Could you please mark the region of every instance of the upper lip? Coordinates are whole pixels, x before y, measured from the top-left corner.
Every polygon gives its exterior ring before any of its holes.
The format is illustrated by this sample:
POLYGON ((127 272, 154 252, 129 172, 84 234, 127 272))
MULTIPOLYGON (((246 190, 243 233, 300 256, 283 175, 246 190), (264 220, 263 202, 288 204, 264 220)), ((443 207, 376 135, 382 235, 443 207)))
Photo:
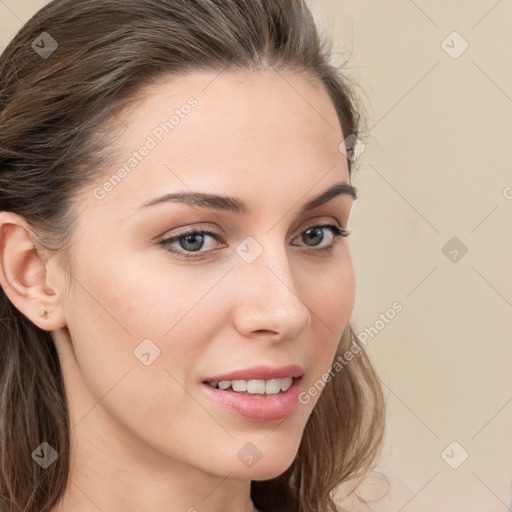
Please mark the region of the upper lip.
POLYGON ((211 377, 204 379, 204 382, 217 381, 250 380, 266 380, 291 377, 301 377, 304 373, 303 368, 293 364, 281 367, 257 366, 238 370, 228 373, 211 377))

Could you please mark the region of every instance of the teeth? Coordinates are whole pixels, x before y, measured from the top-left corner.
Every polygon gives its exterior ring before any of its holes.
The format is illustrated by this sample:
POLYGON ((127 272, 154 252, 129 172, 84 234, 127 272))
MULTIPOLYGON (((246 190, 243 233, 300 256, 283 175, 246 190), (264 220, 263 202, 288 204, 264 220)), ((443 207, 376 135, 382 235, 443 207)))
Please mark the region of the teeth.
POLYGON ((293 378, 285 378, 287 379, 282 379, 283 382, 282 383, 281 388, 283 392, 289 389, 291 386, 293 382, 293 378))
POLYGON ((222 390, 226 390, 231 387, 234 392, 246 392, 250 394, 277 394, 282 391, 285 392, 292 385, 293 379, 291 378, 280 378, 282 379, 258 380, 244 380, 222 381, 211 381, 207 383, 211 386, 222 390))
POLYGON ((241 392, 247 391, 247 381, 243 380, 234 380, 232 381, 231 382, 231 387, 232 387, 234 391, 241 392))
MULTIPOLYGON (((280 392, 282 387, 282 379, 276 379, 272 380, 266 381, 265 388, 265 393, 268 394, 276 394, 280 392)), ((256 382, 265 382, 263 381, 253 381, 256 382)))

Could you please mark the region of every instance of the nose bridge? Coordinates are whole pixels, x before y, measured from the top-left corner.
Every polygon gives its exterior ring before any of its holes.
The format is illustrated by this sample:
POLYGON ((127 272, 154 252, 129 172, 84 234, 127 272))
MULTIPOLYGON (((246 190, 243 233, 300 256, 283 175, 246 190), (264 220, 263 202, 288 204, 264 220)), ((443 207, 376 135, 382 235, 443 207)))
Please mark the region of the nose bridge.
POLYGON ((258 241, 249 236, 237 249, 242 261, 238 262, 238 272, 237 281, 242 280, 244 284, 238 288, 238 296, 240 308, 243 312, 239 319, 245 330, 269 330, 274 331, 286 337, 292 337, 310 323, 311 319, 310 311, 300 296, 300 290, 296 285, 293 272, 285 246, 276 236, 260 236, 258 241))

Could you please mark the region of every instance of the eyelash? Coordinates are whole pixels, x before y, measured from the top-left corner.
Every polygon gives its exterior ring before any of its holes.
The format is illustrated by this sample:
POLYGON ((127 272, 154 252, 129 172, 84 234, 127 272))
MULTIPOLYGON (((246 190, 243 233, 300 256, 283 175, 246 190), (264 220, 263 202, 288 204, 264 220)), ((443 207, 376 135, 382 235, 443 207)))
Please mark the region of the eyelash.
MULTIPOLYGON (((170 244, 188 236, 195 235, 207 235, 211 236, 218 241, 222 238, 219 234, 213 231, 200 229, 194 229, 171 237, 160 241, 158 245, 163 246, 168 251, 172 253, 188 259, 199 259, 201 254, 204 254, 213 251, 197 251, 181 252, 170 248, 170 244)), ((311 229, 318 228, 329 228, 334 236, 333 242, 329 246, 319 249, 310 248, 314 251, 324 253, 329 253, 334 247, 337 241, 336 237, 348 237, 351 232, 338 227, 337 225, 331 224, 320 224, 307 227, 301 234, 306 232, 311 229)))

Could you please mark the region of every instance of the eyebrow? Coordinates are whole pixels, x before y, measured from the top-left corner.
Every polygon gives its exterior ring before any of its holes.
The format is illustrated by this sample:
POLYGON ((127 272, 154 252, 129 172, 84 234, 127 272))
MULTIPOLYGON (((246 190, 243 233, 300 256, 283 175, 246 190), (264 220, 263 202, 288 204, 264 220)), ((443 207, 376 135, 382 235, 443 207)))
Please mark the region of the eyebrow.
MULTIPOLYGON (((169 193, 157 198, 148 201, 142 204, 139 209, 146 208, 158 204, 166 202, 177 202, 204 208, 212 208, 218 210, 230 211, 241 214, 250 214, 250 209, 246 202, 236 197, 196 192, 178 192, 174 193, 169 193)), ((351 196, 354 200, 357 199, 357 188, 345 182, 341 182, 335 184, 303 205, 300 211, 301 215, 323 204, 340 195, 346 195, 351 196)))

